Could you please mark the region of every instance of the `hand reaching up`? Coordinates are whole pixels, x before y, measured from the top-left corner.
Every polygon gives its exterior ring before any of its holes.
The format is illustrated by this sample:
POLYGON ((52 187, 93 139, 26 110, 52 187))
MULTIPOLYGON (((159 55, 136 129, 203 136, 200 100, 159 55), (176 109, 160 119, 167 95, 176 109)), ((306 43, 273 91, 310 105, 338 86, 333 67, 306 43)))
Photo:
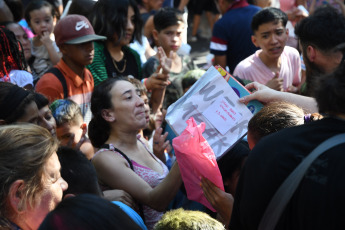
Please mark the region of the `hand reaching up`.
POLYGON ((167 136, 168 136, 168 132, 167 132, 163 134, 162 135, 163 129, 160 127, 155 130, 155 133, 153 137, 153 151, 156 157, 157 156, 162 162, 166 162, 165 155, 164 151, 166 150, 164 149, 170 149, 171 151, 171 147, 169 143, 169 140, 166 140, 167 136))
POLYGON ((160 64, 161 69, 164 74, 169 74, 171 70, 172 64, 174 53, 173 51, 170 51, 169 56, 168 58, 163 48, 162 47, 158 47, 158 53, 157 53, 160 64))

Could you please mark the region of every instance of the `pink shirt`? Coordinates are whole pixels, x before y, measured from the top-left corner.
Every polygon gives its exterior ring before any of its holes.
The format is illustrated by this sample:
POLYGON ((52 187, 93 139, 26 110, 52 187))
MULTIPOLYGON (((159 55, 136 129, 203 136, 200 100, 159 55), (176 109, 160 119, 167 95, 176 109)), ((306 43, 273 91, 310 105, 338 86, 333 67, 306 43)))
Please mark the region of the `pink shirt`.
MULTIPOLYGON (((270 70, 261 60, 259 57, 259 55, 262 50, 258 50, 252 55, 248 57, 239 63, 236 67, 233 75, 239 77, 239 78, 258 82, 262 84, 265 84, 275 76, 275 73, 270 70)), ((279 77, 284 79, 283 87, 285 91, 290 85, 298 86, 301 81, 301 62, 300 58, 299 53, 296 49, 288 46, 285 46, 284 50, 281 55, 281 66, 279 74, 279 77)))

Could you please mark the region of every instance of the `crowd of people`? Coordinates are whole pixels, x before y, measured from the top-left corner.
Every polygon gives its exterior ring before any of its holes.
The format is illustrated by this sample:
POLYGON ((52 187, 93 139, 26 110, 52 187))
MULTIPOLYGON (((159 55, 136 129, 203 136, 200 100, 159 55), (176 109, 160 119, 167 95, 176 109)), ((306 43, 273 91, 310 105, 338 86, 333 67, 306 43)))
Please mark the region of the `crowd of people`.
POLYGON ((345 186, 339 181, 344 173, 345 129, 345 3, 341 0, 320 1, 316 0, 216 0, 212 1, 184 0, 72 0, 68 1, 54 0, 0 0, 0 229, 18 230, 57 229, 227 229, 235 230, 250 229, 345 229, 343 206, 345 202, 345 186), (247 135, 239 141, 217 161, 225 190, 216 187, 208 178, 200 178, 200 190, 216 212, 194 201, 188 200, 179 165, 168 137, 165 118, 166 109, 184 95, 205 72, 189 55, 190 43, 197 42, 201 15, 205 11, 212 34, 209 49, 213 57, 212 64, 222 66, 252 93, 239 99, 242 104, 256 99, 265 106, 249 120, 247 135), (322 143, 328 148, 307 167, 295 189, 286 197, 279 197, 281 187, 322 143), (335 136, 339 139, 336 144, 327 140, 335 136))

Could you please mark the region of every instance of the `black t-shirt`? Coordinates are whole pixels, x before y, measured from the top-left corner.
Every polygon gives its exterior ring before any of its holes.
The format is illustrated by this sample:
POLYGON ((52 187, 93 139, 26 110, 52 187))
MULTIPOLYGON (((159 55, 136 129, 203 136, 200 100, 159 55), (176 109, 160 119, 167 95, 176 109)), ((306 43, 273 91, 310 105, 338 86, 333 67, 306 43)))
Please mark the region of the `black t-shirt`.
POLYGON ((128 47, 125 46, 121 49, 124 53, 124 58, 119 62, 115 62, 112 58, 110 54, 107 49, 104 49, 104 54, 106 58, 105 64, 106 66, 107 73, 109 77, 123 76, 127 76, 130 75, 140 80, 142 79, 141 74, 138 68, 138 65, 135 57, 130 51, 128 47))
MULTIPOLYGON (((327 118, 308 124, 286 129, 263 138, 255 147, 247 160, 239 180, 229 229, 233 230, 248 229, 257 230, 259 224, 263 214, 269 202, 276 191, 281 184, 291 172, 301 161, 308 154, 323 141, 337 134, 345 132, 345 121, 334 118, 327 118)), ((345 175, 345 144, 341 144, 327 151, 314 161, 284 211, 277 225, 276 229, 306 230, 345 229, 345 185, 344 181, 345 175)))

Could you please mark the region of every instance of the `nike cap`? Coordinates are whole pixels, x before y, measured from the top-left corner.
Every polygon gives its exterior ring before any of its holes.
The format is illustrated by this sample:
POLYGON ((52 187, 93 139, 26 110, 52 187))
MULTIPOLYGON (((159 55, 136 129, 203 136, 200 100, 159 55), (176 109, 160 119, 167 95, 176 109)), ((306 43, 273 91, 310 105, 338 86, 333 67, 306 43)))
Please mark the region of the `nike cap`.
POLYGON ((92 26, 86 17, 79 15, 75 15, 71 14, 66 16, 58 21, 54 29, 55 41, 58 46, 62 44, 79 44, 92 41, 99 40, 104 40, 107 38, 103 36, 96 35, 92 26))

